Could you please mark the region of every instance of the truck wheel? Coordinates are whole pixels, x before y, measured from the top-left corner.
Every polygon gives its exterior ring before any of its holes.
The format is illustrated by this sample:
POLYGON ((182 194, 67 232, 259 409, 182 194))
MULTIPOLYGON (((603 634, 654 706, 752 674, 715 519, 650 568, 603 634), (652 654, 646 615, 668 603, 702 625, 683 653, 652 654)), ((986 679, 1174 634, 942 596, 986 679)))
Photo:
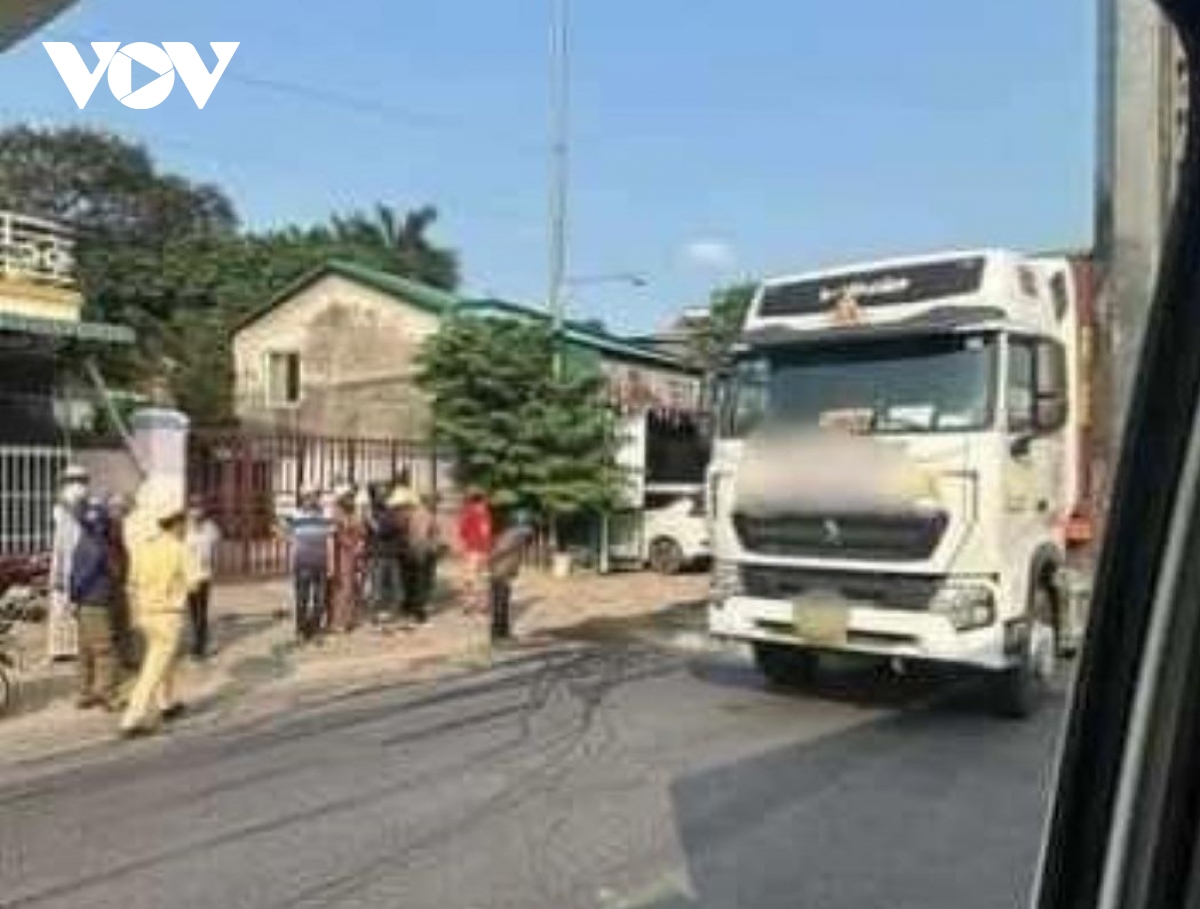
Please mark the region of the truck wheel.
POLYGON ((754 642, 753 647, 754 659, 759 670, 770 684, 786 688, 801 688, 811 684, 815 676, 818 660, 817 654, 791 646, 761 642, 754 642))
POLYGON ((1031 605, 1031 624, 1028 638, 1016 665, 997 674, 993 680, 994 707, 998 715, 1012 719, 1025 719, 1036 713, 1048 694, 1055 669, 1057 651, 1052 612, 1053 600, 1049 591, 1039 586, 1034 592, 1034 601, 1031 605))
POLYGON ((665 575, 675 575, 682 569, 685 560, 682 548, 676 540, 664 537, 654 539, 650 546, 648 559, 651 569, 657 573, 665 575))

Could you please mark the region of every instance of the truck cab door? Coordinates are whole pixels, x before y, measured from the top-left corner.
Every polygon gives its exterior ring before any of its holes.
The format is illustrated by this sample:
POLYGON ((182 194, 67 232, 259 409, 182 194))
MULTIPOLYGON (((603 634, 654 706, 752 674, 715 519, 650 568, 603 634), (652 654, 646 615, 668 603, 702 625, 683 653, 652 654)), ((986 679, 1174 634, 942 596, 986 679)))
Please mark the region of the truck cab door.
MULTIPOLYGON (((1025 559, 1041 542, 1056 538, 1067 504, 1065 468, 1067 407, 1065 362, 1061 346, 1051 339, 1014 336, 1007 341, 1006 410, 1008 445, 1004 470, 1005 550, 1011 559, 1025 559)), ((1022 575, 1021 566, 1014 564, 1007 567, 1016 575, 1022 575)))

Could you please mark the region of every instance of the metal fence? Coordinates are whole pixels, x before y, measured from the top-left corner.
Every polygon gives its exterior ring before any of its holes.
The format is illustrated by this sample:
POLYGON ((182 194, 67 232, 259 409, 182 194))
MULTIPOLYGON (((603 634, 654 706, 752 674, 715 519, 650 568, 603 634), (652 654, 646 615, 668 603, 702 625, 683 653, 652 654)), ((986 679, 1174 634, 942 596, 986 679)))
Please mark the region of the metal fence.
POLYGON ((39 446, 0 446, 0 555, 18 555, 44 553, 52 548, 53 524, 52 518, 59 478, 68 461, 69 454, 66 448, 39 446))
POLYGON ((277 531, 278 515, 293 507, 299 493, 307 487, 329 490, 342 481, 361 485, 393 482, 403 476, 420 493, 440 495, 450 487, 450 461, 426 443, 381 439, 363 439, 195 430, 189 440, 188 491, 204 498, 223 534, 215 569, 220 577, 273 576, 286 571, 288 547, 277 531))

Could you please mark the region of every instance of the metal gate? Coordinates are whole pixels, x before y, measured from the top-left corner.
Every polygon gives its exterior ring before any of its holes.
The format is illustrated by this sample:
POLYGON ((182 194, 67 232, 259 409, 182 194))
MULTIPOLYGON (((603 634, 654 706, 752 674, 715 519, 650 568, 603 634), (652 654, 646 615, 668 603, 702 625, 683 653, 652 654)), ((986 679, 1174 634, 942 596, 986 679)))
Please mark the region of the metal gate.
POLYGON ((69 454, 66 448, 44 446, 0 446, 0 555, 21 555, 46 553, 52 548, 53 512, 60 475, 68 461, 69 454))
POLYGON ((426 443, 384 439, 363 439, 195 430, 189 439, 188 484, 190 493, 204 498, 223 534, 215 569, 221 578, 277 575, 286 572, 288 547, 278 531, 278 515, 295 504, 298 494, 307 487, 327 491, 342 482, 360 485, 392 483, 404 477, 417 492, 436 495, 449 485, 450 462, 426 443))

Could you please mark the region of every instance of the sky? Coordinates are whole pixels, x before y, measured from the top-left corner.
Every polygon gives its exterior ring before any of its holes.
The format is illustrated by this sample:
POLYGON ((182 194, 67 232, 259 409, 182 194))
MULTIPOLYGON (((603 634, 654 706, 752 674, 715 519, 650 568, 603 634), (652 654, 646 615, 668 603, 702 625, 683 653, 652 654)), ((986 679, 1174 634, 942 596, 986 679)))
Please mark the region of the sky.
MULTIPOLYGON (((884 256, 985 245, 1034 249, 1086 245, 1091 238, 1094 159, 1095 3, 1063 0, 860 0, 856 3, 806 0, 571 0, 571 147, 568 266, 570 315, 601 318, 620 331, 651 331, 728 282, 884 256), (642 284, 585 280, 620 273, 640 275, 642 284)), ((77 7, 0 57, 0 124, 99 125, 144 142, 163 168, 223 187, 250 228, 314 221, 384 200, 402 208, 431 203, 442 213, 433 236, 462 254, 465 290, 540 305, 546 298, 550 0, 79 0, 77 7), (160 107, 136 111, 119 104, 103 79, 84 110, 79 110, 43 48, 44 40, 74 41, 91 67, 90 41, 191 41, 212 68, 211 40, 241 43, 203 111, 179 82, 160 107)))

